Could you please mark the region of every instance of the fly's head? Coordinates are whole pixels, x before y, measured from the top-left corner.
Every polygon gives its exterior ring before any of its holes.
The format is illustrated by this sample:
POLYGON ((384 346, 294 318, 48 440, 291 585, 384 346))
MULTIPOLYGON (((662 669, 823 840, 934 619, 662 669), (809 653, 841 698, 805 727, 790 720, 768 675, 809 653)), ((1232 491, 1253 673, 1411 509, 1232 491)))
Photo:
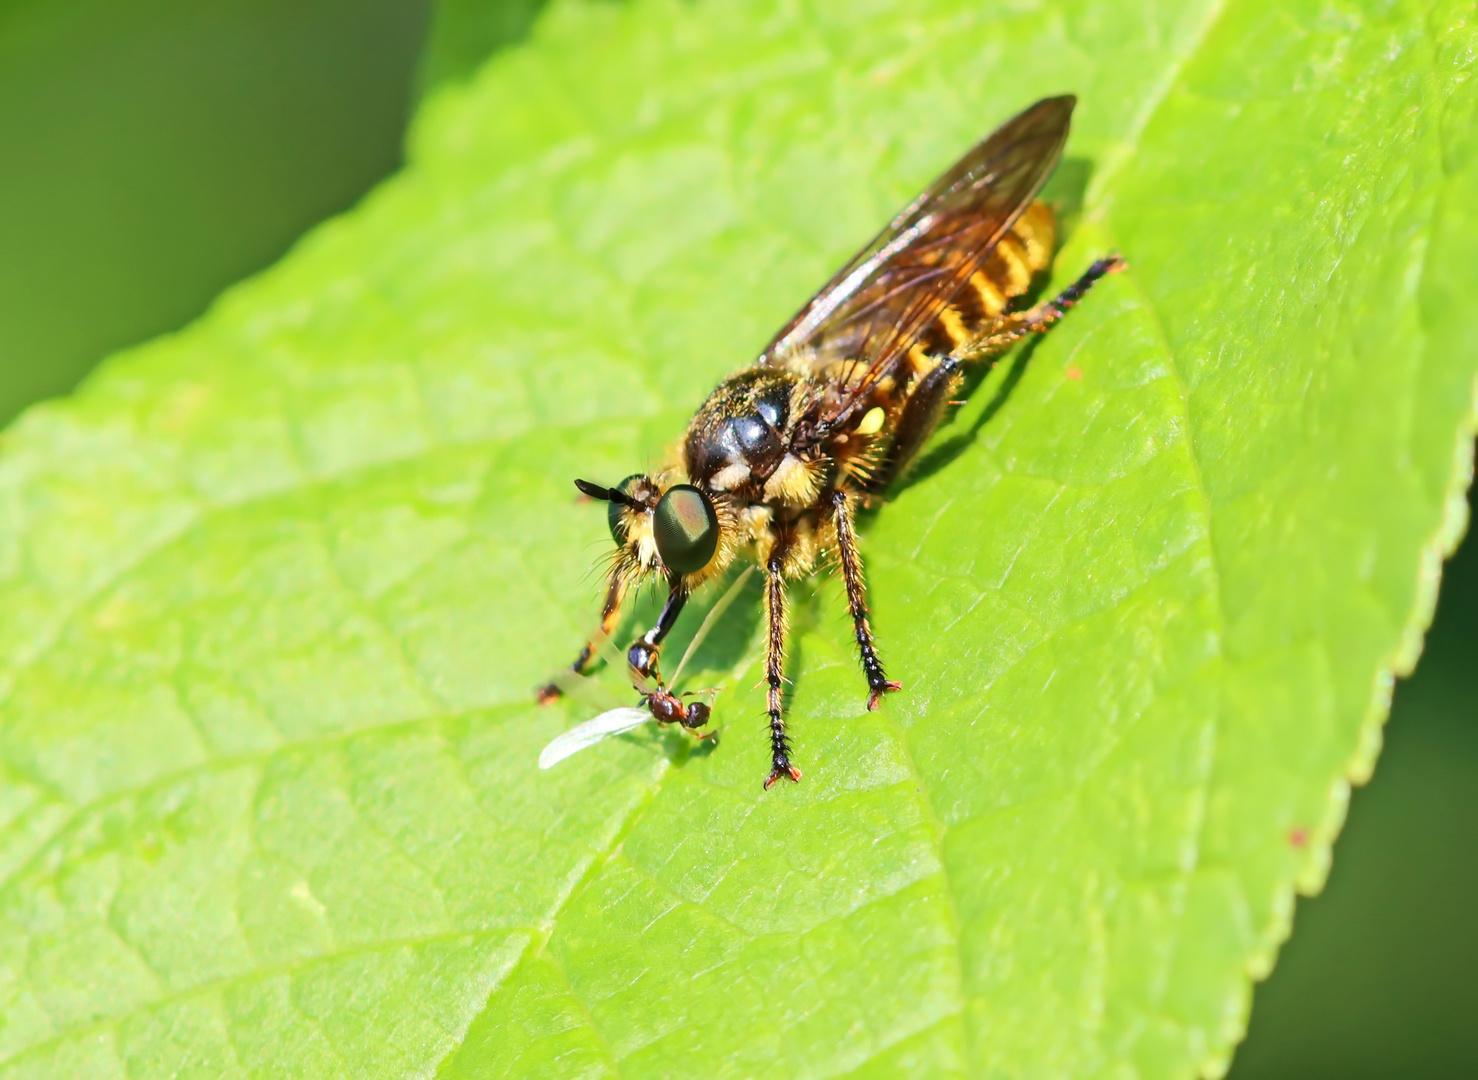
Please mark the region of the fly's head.
POLYGON ((733 558, 737 529, 736 516, 728 498, 693 485, 637 474, 610 489, 581 479, 574 482, 584 495, 606 501, 609 528, 617 549, 617 565, 631 582, 649 576, 659 576, 675 584, 680 581, 688 593, 724 569, 733 558))

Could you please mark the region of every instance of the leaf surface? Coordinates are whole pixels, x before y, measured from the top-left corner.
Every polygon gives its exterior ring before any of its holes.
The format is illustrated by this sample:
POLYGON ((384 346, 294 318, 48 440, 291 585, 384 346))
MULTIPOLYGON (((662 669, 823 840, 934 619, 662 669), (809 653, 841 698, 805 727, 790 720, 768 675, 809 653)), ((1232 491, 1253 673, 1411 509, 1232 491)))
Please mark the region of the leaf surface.
POLYGON ((423 106, 407 171, 184 332, 116 358, 74 398, 30 413, 6 435, 0 473, 0 1076, 1186 1076, 1222 1068, 1243 1028, 1249 989, 1288 930, 1294 890, 1321 883, 1349 786, 1372 769, 1392 676, 1415 662, 1441 559, 1460 533, 1474 412, 1477 175, 1472 4, 1044 3, 1013 11, 958 0, 567 3, 546 10, 531 39, 423 106), (721 746, 694 752, 675 734, 614 739, 542 773, 538 749, 600 708, 532 705, 531 688, 572 653, 593 615, 605 515, 572 499, 572 476, 612 482, 657 459, 717 378, 741 364, 849 251, 985 130, 1036 98, 1068 89, 1082 102, 1054 193, 1070 210, 1055 285, 1112 247, 1131 262, 1044 340, 985 379, 895 499, 864 524, 875 630, 902 693, 868 715, 837 581, 797 587, 791 716, 803 783, 766 792, 753 585, 699 654, 693 686, 720 684, 721 746))

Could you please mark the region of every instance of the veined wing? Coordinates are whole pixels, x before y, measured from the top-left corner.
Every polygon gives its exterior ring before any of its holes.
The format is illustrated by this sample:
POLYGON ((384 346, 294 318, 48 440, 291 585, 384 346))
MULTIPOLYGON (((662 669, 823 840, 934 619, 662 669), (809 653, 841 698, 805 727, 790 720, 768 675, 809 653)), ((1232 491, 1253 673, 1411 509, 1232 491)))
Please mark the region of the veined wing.
POLYGON ((546 770, 568 757, 609 737, 630 731, 653 718, 649 709, 632 706, 622 706, 603 713, 557 736, 541 752, 538 762, 540 769, 546 770))
POLYGON ((1068 133, 1075 97, 1068 95, 1041 100, 1001 126, 946 171, 855 256, 792 319, 761 354, 759 363, 778 364, 807 349, 826 357, 855 360, 863 374, 856 392, 850 394, 830 420, 841 425, 869 388, 888 373, 937 318, 1034 199, 1058 161, 1068 133))

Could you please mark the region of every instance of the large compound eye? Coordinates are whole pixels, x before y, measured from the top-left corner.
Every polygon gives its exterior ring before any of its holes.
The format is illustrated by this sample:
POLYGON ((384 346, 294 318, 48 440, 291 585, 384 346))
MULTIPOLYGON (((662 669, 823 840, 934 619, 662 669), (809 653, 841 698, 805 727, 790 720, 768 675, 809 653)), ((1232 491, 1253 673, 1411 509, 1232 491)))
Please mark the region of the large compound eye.
MULTIPOLYGON (((628 538, 624 516, 628 508, 619 502, 612 500, 607 503, 608 521, 611 534, 618 546, 623 546, 628 538)), ((632 496, 639 482, 645 479, 641 474, 633 474, 622 481, 613 489, 632 496)))
POLYGON ((719 532, 717 515, 709 499, 698 489, 689 485, 675 485, 664 494, 655 509, 653 523, 654 537, 658 552, 668 569, 683 574, 698 572, 711 560, 718 546, 719 532))

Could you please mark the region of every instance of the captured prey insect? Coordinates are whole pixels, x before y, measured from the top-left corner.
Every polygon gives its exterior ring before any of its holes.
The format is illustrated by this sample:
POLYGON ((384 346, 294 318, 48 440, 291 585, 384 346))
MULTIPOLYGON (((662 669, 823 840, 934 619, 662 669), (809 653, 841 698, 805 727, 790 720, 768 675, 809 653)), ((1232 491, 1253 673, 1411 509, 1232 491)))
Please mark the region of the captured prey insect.
MULTIPOLYGON (((633 475, 611 487, 577 479, 580 492, 608 502, 609 527, 617 546, 605 593, 599 637, 614 631, 625 596, 643 579, 655 577, 667 583, 668 597, 655 625, 630 646, 626 657, 633 676, 664 686, 658 664, 661 645, 693 591, 723 572, 741 553, 752 557, 764 571, 764 667, 772 756, 766 789, 782 776, 799 781, 782 710, 787 585, 834 557, 844 584, 871 709, 902 684, 886 676, 869 624, 854 519, 856 507, 880 497, 921 448, 958 392, 967 368, 991 361, 1022 337, 1047 330, 1102 277, 1125 266, 1115 253, 1098 260, 1056 297, 1031 307, 1020 304, 1037 276, 1049 267, 1055 244, 1055 213, 1036 197, 1061 156, 1076 99, 1066 96, 1041 100, 998 128, 929 186, 801 308, 749 367, 723 380, 696 412, 672 462, 654 475, 633 475)), ((583 648, 571 670, 582 672, 594 654, 594 641, 583 648)), ((539 692, 542 701, 559 694, 552 683, 539 692)))
MULTIPOLYGON (((594 745, 605 738, 629 732, 649 720, 665 723, 677 722, 691 730, 706 725, 710 716, 710 707, 702 702, 685 703, 677 696, 661 687, 642 693, 640 706, 621 706, 606 711, 555 738, 539 753, 539 767, 546 770, 578 751, 594 745)), ((702 739, 715 737, 713 732, 698 736, 702 739)))
MULTIPOLYGON (((652 689, 637 686, 641 704, 610 709, 558 736, 545 747, 539 758, 540 769, 547 769, 575 753, 609 737, 633 730, 648 720, 654 720, 660 725, 675 723, 692 732, 706 725, 711 717, 711 705, 700 701, 688 703, 681 700, 694 694, 675 695, 659 683, 652 689)), ((740 573, 719 601, 712 607, 689 644, 673 676, 673 685, 677 684, 685 667, 715 623, 738 595, 754 568, 750 566, 740 573)), ((590 681, 574 672, 566 672, 556 678, 561 689, 567 688, 572 680, 590 681)), ((701 740, 716 740, 716 732, 711 731, 696 736, 701 740)), ((699 695, 718 693, 710 690, 695 692, 699 695)))

